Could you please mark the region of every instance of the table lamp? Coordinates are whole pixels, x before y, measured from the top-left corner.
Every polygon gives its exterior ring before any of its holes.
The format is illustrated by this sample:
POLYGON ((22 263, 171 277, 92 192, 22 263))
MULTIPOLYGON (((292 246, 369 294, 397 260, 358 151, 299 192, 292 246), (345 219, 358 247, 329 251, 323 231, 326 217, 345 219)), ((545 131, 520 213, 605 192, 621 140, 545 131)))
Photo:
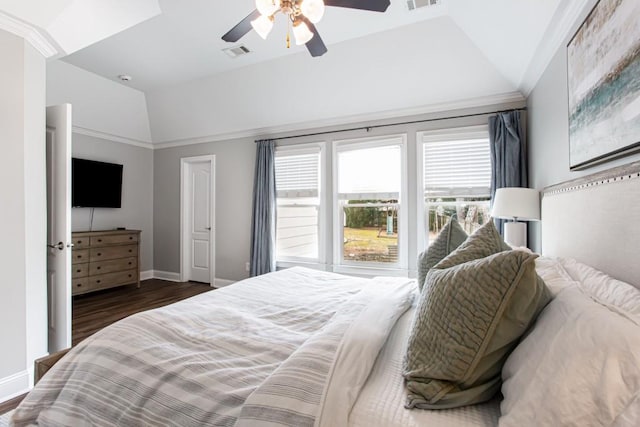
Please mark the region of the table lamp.
POLYGON ((526 223, 521 221, 540 220, 540 207, 539 192, 535 189, 512 187, 501 188, 496 190, 493 202, 492 212, 492 216, 496 218, 507 219, 512 221, 504 223, 504 238, 506 243, 513 247, 522 247, 527 245, 527 228, 526 223))

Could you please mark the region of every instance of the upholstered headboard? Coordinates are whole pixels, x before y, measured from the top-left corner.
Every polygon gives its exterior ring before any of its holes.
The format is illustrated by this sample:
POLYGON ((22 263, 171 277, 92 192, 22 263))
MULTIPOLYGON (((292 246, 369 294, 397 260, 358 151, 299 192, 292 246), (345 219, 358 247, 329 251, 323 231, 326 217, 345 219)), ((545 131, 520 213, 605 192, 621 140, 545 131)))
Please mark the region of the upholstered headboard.
POLYGON ((640 161, 627 165, 549 187, 542 192, 542 254, 548 256, 571 257, 602 271, 613 277, 631 284, 640 289, 640 161))

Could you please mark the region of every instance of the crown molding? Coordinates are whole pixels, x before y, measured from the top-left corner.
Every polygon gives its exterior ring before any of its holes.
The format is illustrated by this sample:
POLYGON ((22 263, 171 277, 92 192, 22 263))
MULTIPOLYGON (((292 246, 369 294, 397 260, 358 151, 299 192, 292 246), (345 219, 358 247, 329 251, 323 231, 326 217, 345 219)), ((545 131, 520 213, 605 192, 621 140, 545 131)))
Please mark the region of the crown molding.
POLYGON ((6 31, 22 38, 28 42, 45 58, 49 58, 64 53, 63 51, 55 46, 35 27, 0 11, 0 29, 6 31))
POLYGON ((556 12, 535 53, 523 77, 520 87, 521 92, 528 97, 549 64, 559 49, 563 46, 568 37, 573 34, 576 28, 576 24, 587 8, 590 8, 594 0, 565 0, 556 12))
POLYGON ((72 129, 73 133, 75 133, 83 135, 102 139, 110 141, 138 147, 143 148, 150 149, 154 149, 154 145, 150 142, 144 141, 112 134, 104 132, 86 128, 78 126, 73 126, 72 129))
POLYGON ((258 128, 235 132, 215 134, 199 137, 164 141, 153 143, 154 149, 161 149, 216 142, 252 137, 263 137, 267 135, 276 135, 317 128, 337 126, 363 122, 386 120, 403 117, 422 115, 463 109, 484 107, 515 102, 524 102, 525 98, 518 92, 509 92, 509 93, 435 104, 412 108, 374 113, 354 115, 328 119, 303 122, 281 126, 258 128))

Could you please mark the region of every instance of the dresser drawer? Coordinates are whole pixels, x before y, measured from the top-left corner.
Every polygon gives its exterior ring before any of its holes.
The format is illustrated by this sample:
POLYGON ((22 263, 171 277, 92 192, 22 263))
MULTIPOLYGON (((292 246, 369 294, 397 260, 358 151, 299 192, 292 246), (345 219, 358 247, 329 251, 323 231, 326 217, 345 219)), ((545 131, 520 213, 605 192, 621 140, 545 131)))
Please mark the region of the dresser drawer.
POLYGON ((82 249, 88 247, 90 242, 90 238, 88 237, 72 237, 72 242, 74 246, 74 249, 82 249))
POLYGON ((138 278, 138 274, 137 270, 129 270, 118 272, 98 275, 89 277, 89 287, 93 290, 112 287, 115 286, 130 283, 136 283, 138 278))
POLYGON ((138 255, 138 244, 132 245, 125 245, 108 247, 98 248, 91 248, 89 251, 89 258, 90 262, 122 258, 130 257, 138 255))
POLYGON ((125 258, 106 261, 98 261, 92 262, 89 266, 89 274, 93 276, 94 275, 104 274, 109 273, 137 268, 137 257, 128 257, 130 258, 125 258))
POLYGON ((92 247, 107 245, 119 244, 130 243, 138 243, 138 234, 118 234, 116 235, 92 236, 90 239, 90 243, 92 247))
POLYGON ((87 249, 83 249, 81 250, 73 250, 72 253, 72 264, 74 264, 85 263, 89 261, 89 250, 87 249))
POLYGON ((72 295, 82 294, 90 291, 91 290, 88 285, 88 279, 89 278, 86 277, 82 278, 78 278, 72 279, 72 295))
POLYGON ((84 263, 82 264, 76 264, 72 265, 72 277, 73 279, 78 278, 80 278, 88 276, 89 272, 89 265, 88 263, 84 263))

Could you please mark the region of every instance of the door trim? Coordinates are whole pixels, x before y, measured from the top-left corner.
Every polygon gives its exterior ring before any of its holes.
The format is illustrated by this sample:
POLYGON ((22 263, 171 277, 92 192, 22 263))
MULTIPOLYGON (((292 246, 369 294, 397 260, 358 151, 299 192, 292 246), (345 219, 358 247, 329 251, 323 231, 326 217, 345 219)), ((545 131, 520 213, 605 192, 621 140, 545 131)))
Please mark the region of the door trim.
POLYGON ((189 252, 185 249, 189 243, 188 217, 190 208, 188 201, 188 195, 190 192, 190 182, 187 175, 189 171, 189 165, 195 163, 209 162, 211 166, 210 199, 210 223, 212 228, 209 241, 210 245, 209 251, 210 257, 209 263, 210 277, 210 286, 214 287, 215 281, 215 239, 216 233, 215 210, 216 205, 215 200, 216 190, 215 183, 216 155, 202 155, 204 156, 187 157, 181 158, 180 178, 181 182, 180 189, 180 281, 187 282, 187 267, 189 264, 189 252))

